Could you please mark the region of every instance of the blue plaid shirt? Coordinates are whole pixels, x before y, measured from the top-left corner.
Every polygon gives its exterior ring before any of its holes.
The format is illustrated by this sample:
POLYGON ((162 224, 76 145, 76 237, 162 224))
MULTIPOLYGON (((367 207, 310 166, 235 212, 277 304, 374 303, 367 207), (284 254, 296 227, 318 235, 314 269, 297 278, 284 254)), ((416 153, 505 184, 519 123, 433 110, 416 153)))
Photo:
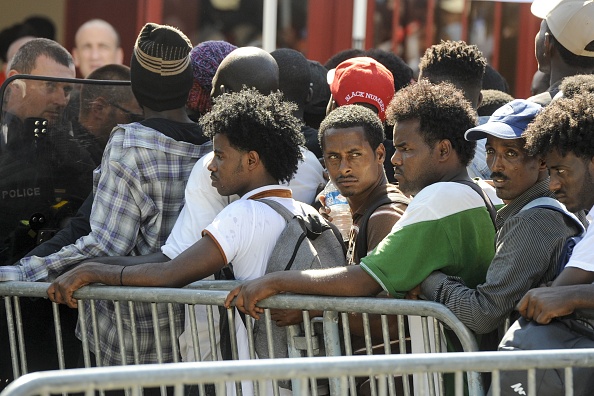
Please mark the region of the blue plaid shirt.
MULTIPOLYGON (((172 139, 139 123, 118 126, 113 132, 104 153, 101 166, 94 171, 94 201, 90 219, 91 233, 48 257, 26 257, 14 266, 0 267, 0 280, 40 281, 53 279, 81 261, 89 258, 105 256, 143 255, 157 252, 165 242, 183 205, 185 185, 195 162, 202 156, 212 150, 212 143, 197 145, 172 139)), ((115 314, 111 302, 98 302, 97 309, 103 365, 121 364, 121 360, 115 327, 115 314)), ((135 314, 141 363, 156 363, 150 304, 135 304, 135 314)), ((161 330, 161 339, 164 350, 164 361, 172 361, 169 326, 164 325, 161 330)), ((129 327, 127 304, 121 304, 125 332, 129 327)), ((176 328, 181 332, 183 317, 180 308, 176 307, 176 328)), ((126 343, 127 362, 132 363, 132 344, 126 343)), ((160 321, 168 323, 165 307, 160 312, 160 321)), ((94 347, 91 328, 89 336, 91 351, 94 347)), ((90 313, 87 309, 87 324, 90 329, 90 313)))

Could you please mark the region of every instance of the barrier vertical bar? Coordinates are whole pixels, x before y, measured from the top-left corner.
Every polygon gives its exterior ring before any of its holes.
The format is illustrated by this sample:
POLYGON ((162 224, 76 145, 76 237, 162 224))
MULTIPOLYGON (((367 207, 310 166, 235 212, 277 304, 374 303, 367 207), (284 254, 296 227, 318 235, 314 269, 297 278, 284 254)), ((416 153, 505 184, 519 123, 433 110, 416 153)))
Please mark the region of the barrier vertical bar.
MULTIPOLYGON (((327 356, 341 356, 340 337, 338 329, 338 312, 332 311, 324 311, 323 316, 323 326, 324 344, 327 356)), ((343 386, 340 381, 335 378, 329 378, 329 382, 330 394, 335 395, 342 395, 346 394, 346 390, 343 386)), ((347 330, 345 333, 345 340, 347 340, 347 334, 349 334, 348 329, 348 317, 346 320, 347 330)), ((345 320, 343 315, 343 328, 345 325, 345 320)), ((348 340, 350 340, 349 336, 348 340)))
POLYGON ((64 351, 63 347, 62 338, 61 324, 60 319, 59 308, 58 304, 52 302, 52 307, 54 323, 54 328, 56 341, 56 345, 58 358, 58 365, 61 370, 65 369, 64 351))
POLYGON ((18 361, 18 354, 17 341, 15 336, 16 332, 12 307, 9 296, 4 297, 5 303, 5 309, 7 317, 7 327, 8 331, 10 348, 13 373, 13 378, 15 379, 19 377, 20 373, 18 361))
POLYGON ((15 296, 13 299, 14 310, 16 322, 17 336, 19 348, 19 352, 21 364, 21 370, 22 374, 26 374, 28 371, 27 367, 26 354, 26 347, 24 339, 24 332, 22 322, 22 318, 20 306, 20 302, 19 298, 15 296))

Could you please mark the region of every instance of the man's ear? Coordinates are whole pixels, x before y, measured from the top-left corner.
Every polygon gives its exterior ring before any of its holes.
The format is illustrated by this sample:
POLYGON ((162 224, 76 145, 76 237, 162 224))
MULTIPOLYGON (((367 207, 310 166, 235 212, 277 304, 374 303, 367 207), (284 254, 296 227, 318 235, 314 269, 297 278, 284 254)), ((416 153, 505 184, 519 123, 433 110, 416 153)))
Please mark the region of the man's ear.
POLYGON ((384 145, 382 144, 384 143, 380 143, 376 149, 375 151, 376 155, 378 158, 378 162, 383 165, 386 155, 386 150, 384 145))
POLYGON ((309 88, 308 89, 308 93, 306 98, 305 101, 306 104, 310 102, 313 98, 313 83, 310 82, 309 88))
POLYGON ((546 59, 550 59, 552 54, 555 50, 554 40, 553 39, 551 33, 547 32, 545 34, 543 47, 545 52, 544 55, 546 59))
POLYGON ((116 56, 116 64, 123 64, 124 56, 123 50, 121 47, 117 49, 116 56))
POLYGON ((335 108, 336 110, 337 105, 335 101, 332 96, 331 96, 327 105, 326 111, 326 115, 330 114, 335 108))
POLYGON ((72 54, 73 62, 76 68, 79 68, 80 64, 80 60, 78 54, 78 50, 75 46, 75 48, 73 48, 71 54, 72 54))
POLYGON ((260 161, 258 152, 252 150, 247 153, 248 169, 251 170, 255 169, 258 165, 260 161))
MULTIPOLYGON (((25 81, 20 79, 16 79, 9 84, 8 88, 11 89, 13 87, 21 91, 21 96, 23 99, 26 95, 26 83, 25 81)), ((7 78, 11 77, 15 75, 20 74, 17 70, 12 69, 7 73, 7 78)))
POLYGON ((214 88, 214 92, 217 94, 214 96, 219 96, 225 94, 225 93, 229 93, 232 91, 223 84, 218 85, 220 86, 214 88))
POLYGON ((435 145, 435 150, 437 151, 439 159, 440 162, 444 162, 448 160, 451 155, 453 151, 453 148, 450 140, 448 139, 444 139, 440 141, 435 145))

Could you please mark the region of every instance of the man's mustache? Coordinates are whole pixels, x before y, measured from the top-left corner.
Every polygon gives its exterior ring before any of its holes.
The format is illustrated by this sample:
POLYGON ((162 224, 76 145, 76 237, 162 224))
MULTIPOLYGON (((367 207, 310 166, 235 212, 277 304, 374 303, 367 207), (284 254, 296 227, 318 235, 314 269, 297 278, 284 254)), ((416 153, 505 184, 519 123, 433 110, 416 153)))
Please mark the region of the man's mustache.
POLYGON ((491 180, 509 180, 509 178, 505 175, 503 173, 497 172, 492 172, 490 176, 491 180))

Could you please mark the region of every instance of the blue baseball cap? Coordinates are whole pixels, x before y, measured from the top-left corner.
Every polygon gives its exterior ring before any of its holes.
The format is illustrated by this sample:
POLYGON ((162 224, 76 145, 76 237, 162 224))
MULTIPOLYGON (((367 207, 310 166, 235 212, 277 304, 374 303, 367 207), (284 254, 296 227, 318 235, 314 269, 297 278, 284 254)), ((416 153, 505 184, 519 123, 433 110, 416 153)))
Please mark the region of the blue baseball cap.
POLYGON ((486 123, 470 129, 465 132, 465 139, 469 141, 476 141, 488 137, 489 135, 504 139, 518 139, 540 111, 543 107, 533 102, 522 99, 516 99, 497 109, 492 115, 486 123))

